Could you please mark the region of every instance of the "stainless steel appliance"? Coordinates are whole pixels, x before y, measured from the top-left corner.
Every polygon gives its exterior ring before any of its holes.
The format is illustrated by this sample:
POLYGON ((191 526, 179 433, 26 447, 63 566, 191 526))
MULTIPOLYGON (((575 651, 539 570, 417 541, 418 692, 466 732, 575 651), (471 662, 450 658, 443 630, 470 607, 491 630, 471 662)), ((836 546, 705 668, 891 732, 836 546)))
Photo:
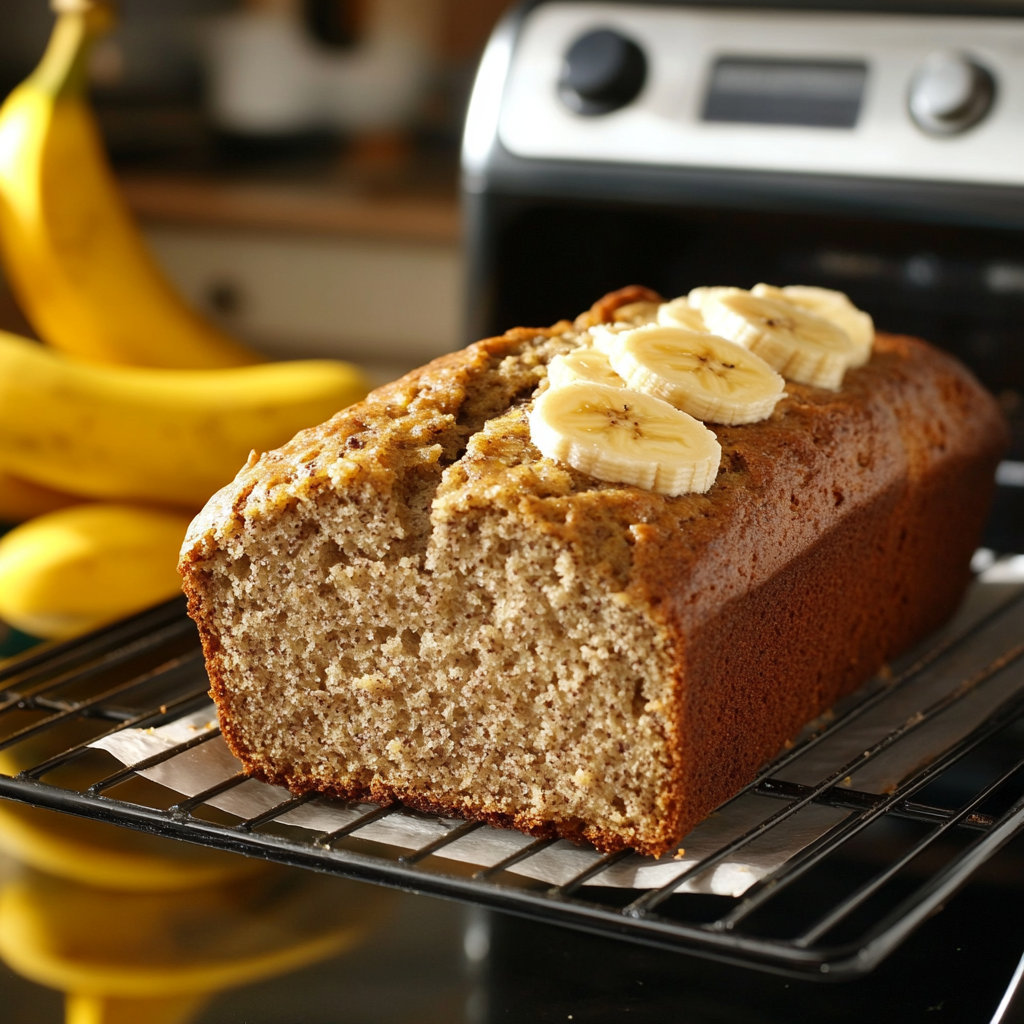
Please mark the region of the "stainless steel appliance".
MULTIPOLYGON (((700 284, 808 283, 841 289, 874 315, 879 328, 923 336, 959 355, 1000 398, 1015 431, 985 542, 999 550, 1024 552, 1024 3, 703 1, 695 4, 545 1, 520 5, 497 30, 481 66, 462 150, 470 273, 467 338, 484 336, 517 324, 545 324, 586 307, 598 294, 627 283, 645 283, 672 297, 700 284)), ((836 989, 591 938, 575 937, 513 918, 493 916, 489 987, 493 1020, 530 1019, 530 1007, 559 1007, 550 1019, 740 1021, 1024 1020, 1013 967, 1024 946, 1018 843, 995 858, 1001 868, 973 886, 869 976, 836 989)), ((878 852, 870 841, 817 869, 804 892, 810 902, 845 888, 878 852)), ((711 933, 736 936, 728 919, 710 922, 711 933)))
POLYGON ((755 2, 649 3, 550 1, 520 6, 498 29, 483 60, 468 117, 462 155, 470 271, 468 337, 479 337, 519 323, 544 324, 579 310, 607 289, 643 282, 671 297, 703 283, 809 283, 844 290, 886 330, 916 334, 956 352, 999 397, 1014 425, 1014 446, 1000 472, 1001 490, 986 542, 1001 550, 1024 550, 1024 69, 1024 5, 1013 0, 991 3, 755 2))

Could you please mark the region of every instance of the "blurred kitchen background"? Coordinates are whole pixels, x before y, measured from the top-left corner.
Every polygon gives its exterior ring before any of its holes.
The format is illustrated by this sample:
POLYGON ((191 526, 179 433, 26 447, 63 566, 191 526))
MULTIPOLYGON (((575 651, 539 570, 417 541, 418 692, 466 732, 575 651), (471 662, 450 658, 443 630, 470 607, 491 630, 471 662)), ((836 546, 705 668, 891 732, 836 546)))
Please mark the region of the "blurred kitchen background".
MULTIPOLYGON (((462 121, 479 55, 506 0, 120 0, 118 27, 96 48, 91 65, 93 100, 125 195, 166 271, 192 303, 259 350, 275 357, 331 356, 356 360, 380 383, 462 343, 463 278, 456 168, 462 121)), ((0 1018, 16 1023, 172 1022, 394 1021, 443 1022, 480 1019, 477 966, 486 952, 480 930, 461 906, 361 887, 360 933, 351 941, 302 952, 289 936, 323 923, 325 906, 345 907, 352 884, 295 870, 257 874, 245 892, 220 885, 134 899, 98 888, 92 879, 67 880, 67 870, 38 874, 29 865, 85 854, 104 863, 106 843, 134 851, 137 838, 112 829, 113 839, 79 834, 89 826, 26 810, 25 832, 5 819, 0 828, 0 944, 18 949, 14 962, 0 953, 0 1018), (224 956, 211 955, 161 908, 231 897, 238 910, 214 920, 224 956), (87 927, 93 942, 74 950, 74 916, 91 902, 102 909, 87 927), (309 921, 278 919, 312 883, 309 921), (153 998, 132 1001, 142 975, 150 978, 153 998), (52 894, 66 909, 48 915, 52 894)), ((54 20, 46 0, 2 0, 0 7, 0 96, 7 94, 39 61, 54 20)), ((0 328, 33 335, 0 277, 0 328)), ((145 848, 158 869, 175 843, 145 848)))
MULTIPOLYGON (((253 346, 274 357, 335 356, 360 361, 378 383, 462 344, 463 276, 457 191, 458 148, 463 117, 479 54, 509 0, 120 0, 118 27, 97 46, 90 65, 94 102, 127 197, 160 261, 190 301, 253 346)), ((0 41, 0 93, 5 94, 30 72, 43 50, 54 17, 44 0, 4 0, 0 41)), ((0 326, 31 334, 5 288, 0 295, 0 326)))

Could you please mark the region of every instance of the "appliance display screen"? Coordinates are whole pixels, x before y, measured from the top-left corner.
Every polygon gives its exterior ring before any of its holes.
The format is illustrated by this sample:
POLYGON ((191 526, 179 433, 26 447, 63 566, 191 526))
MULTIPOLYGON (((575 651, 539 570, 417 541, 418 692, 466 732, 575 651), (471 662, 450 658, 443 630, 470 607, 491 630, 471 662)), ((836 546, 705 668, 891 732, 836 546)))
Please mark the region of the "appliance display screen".
POLYGON ((850 129, 855 126, 859 115, 867 69, 864 62, 834 62, 722 57, 714 65, 702 113, 704 121, 789 125, 850 129))

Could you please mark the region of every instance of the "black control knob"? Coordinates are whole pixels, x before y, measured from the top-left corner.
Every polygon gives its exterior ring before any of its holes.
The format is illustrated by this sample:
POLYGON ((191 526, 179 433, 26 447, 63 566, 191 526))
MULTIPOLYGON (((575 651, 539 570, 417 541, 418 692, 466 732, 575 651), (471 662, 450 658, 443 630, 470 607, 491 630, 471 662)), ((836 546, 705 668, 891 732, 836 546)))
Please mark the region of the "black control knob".
POLYGON ((633 41, 614 30, 598 28, 576 39, 566 54, 559 82, 559 93, 564 103, 575 112, 587 115, 604 114, 627 105, 640 93, 646 79, 647 61, 641 48, 633 41))
POLYGON ((995 87, 993 76, 986 69, 966 55, 954 52, 938 52, 929 56, 916 72, 910 86, 908 104, 911 116, 920 128, 929 134, 946 135, 962 132, 979 122, 988 112, 994 99, 995 87))

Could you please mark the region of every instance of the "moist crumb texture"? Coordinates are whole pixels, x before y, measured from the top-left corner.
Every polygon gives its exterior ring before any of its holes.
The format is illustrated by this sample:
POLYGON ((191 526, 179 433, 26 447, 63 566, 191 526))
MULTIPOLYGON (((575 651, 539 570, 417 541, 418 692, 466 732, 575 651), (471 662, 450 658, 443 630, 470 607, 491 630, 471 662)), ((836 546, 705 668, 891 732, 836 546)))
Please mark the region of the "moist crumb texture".
POLYGON ((719 803, 737 791, 800 727, 948 617, 962 594, 992 491, 994 466, 1005 444, 1005 427, 992 399, 958 363, 917 340, 879 334, 871 362, 848 373, 838 393, 790 383, 772 418, 757 424, 714 428, 724 451, 717 481, 707 494, 669 497, 595 479, 541 456, 531 443, 527 415, 551 358, 585 343, 585 327, 614 318, 617 307, 644 312, 658 296, 635 287, 606 297, 580 319, 543 330, 518 329, 436 361, 248 464, 196 519, 183 548, 181 567, 227 743, 254 775, 290 788, 413 806, 549 835, 660 855, 719 803))

